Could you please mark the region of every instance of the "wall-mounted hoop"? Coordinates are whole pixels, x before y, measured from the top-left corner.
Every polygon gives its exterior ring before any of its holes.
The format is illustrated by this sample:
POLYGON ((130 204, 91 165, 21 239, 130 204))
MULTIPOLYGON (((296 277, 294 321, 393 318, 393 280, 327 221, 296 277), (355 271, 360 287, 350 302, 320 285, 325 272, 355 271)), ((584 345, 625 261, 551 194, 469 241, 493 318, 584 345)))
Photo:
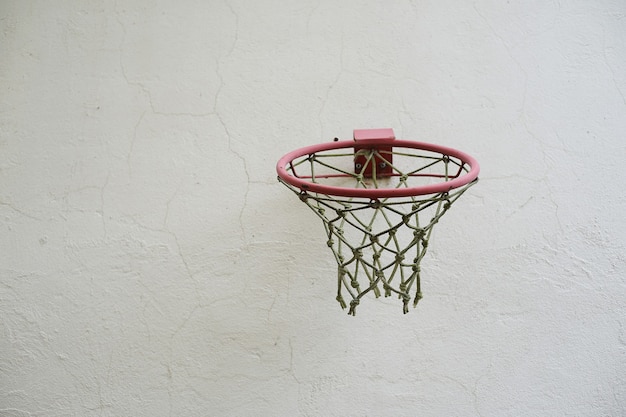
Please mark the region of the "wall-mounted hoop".
POLYGON ((459 197, 477 181, 479 170, 478 162, 468 154, 454 149, 422 142, 397 140, 391 129, 355 130, 353 141, 338 141, 305 147, 286 154, 279 160, 276 168, 280 181, 296 194, 324 223, 328 246, 333 252, 337 265, 337 300, 344 309, 348 306, 344 298, 346 294, 350 297, 349 314, 353 315, 362 298, 371 291, 378 298, 382 289, 386 297, 395 294, 402 300, 405 314, 412 299, 414 307, 422 297, 420 264, 426 252, 433 227, 459 197))

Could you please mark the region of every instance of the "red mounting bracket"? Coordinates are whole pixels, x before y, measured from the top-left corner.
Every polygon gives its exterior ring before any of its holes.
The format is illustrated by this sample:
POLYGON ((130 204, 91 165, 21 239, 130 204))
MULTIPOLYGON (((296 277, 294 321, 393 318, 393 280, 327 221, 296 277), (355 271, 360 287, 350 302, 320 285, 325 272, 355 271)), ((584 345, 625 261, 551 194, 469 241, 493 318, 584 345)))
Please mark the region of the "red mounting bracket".
POLYGON ((392 173, 392 145, 383 145, 377 144, 376 146, 368 145, 368 142, 384 140, 395 140, 395 135, 392 128, 383 128, 379 129, 354 129, 353 136, 355 142, 354 151, 354 165, 355 173, 359 174, 362 173, 364 177, 371 178, 375 172, 376 177, 385 176, 390 176, 392 173), (377 152, 372 156, 370 156, 375 150, 377 152))

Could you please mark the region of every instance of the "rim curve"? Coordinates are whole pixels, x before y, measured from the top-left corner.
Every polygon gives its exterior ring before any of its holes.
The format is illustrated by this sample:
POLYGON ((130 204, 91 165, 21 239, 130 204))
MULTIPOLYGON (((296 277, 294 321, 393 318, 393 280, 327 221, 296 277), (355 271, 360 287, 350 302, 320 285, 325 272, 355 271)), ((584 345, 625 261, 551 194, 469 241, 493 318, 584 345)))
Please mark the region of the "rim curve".
POLYGON ((357 197, 375 199, 382 198, 407 197, 446 192, 467 184, 478 178, 480 168, 477 160, 469 154, 452 148, 424 142, 393 139, 373 139, 367 141, 367 147, 378 147, 382 146, 401 147, 434 152, 457 158, 464 164, 469 165, 470 171, 451 180, 435 184, 401 188, 354 188, 333 186, 310 182, 306 179, 300 178, 290 174, 287 169, 291 162, 297 158, 323 151, 328 151, 338 149, 353 148, 358 145, 354 140, 348 140, 311 145, 291 151, 280 158, 276 166, 277 174, 281 180, 299 189, 303 192, 312 192, 342 197, 357 197))

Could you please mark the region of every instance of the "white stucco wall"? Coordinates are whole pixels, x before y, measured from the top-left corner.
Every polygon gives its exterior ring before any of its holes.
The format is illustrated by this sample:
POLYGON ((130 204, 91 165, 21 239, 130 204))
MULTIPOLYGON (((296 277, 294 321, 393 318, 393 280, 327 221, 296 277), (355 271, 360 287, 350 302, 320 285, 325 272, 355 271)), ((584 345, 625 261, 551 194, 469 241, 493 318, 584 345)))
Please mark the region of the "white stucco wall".
POLYGON ((2 1, 0 10, 0 416, 615 416, 626 415, 626 163, 626 4, 622 0, 568 1, 196 1, 160 2, 2 1), (275 179, 274 163, 286 151, 338 137, 349 139, 353 128, 392 127, 398 137, 455 146, 479 158, 482 178, 439 223, 422 266, 424 300, 405 316, 396 300, 366 300, 355 317, 349 317, 334 300, 336 271, 318 219, 275 179))

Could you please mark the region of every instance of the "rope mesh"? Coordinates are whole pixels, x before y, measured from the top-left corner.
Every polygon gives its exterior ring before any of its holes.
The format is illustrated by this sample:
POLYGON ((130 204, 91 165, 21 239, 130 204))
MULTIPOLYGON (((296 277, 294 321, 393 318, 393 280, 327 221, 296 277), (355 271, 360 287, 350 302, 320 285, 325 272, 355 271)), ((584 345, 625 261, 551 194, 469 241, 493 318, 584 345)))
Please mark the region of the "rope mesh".
MULTIPOLYGON (((343 309, 349 308, 348 314, 353 315, 362 298, 370 292, 376 297, 397 296, 402 302, 404 314, 408 313, 411 300, 414 308, 422 297, 420 278, 420 264, 427 250, 433 227, 452 205, 476 180, 464 186, 442 193, 400 198, 370 199, 354 197, 338 197, 302 190, 278 179, 294 192, 323 221, 327 239, 327 245, 331 249, 337 264, 337 300, 343 309)), ((311 182, 332 183, 344 186, 351 184, 357 188, 382 188, 415 186, 414 181, 447 181, 469 171, 463 162, 449 156, 414 150, 399 152, 394 147, 394 151, 381 151, 374 149, 359 150, 366 156, 366 163, 353 169, 354 153, 323 151, 293 160, 288 170, 290 174, 302 178, 309 178, 311 182), (392 174, 381 177, 376 176, 376 166, 391 165, 392 174), (364 176, 368 166, 372 176, 364 176), (411 167, 404 170, 402 162, 411 167)))

